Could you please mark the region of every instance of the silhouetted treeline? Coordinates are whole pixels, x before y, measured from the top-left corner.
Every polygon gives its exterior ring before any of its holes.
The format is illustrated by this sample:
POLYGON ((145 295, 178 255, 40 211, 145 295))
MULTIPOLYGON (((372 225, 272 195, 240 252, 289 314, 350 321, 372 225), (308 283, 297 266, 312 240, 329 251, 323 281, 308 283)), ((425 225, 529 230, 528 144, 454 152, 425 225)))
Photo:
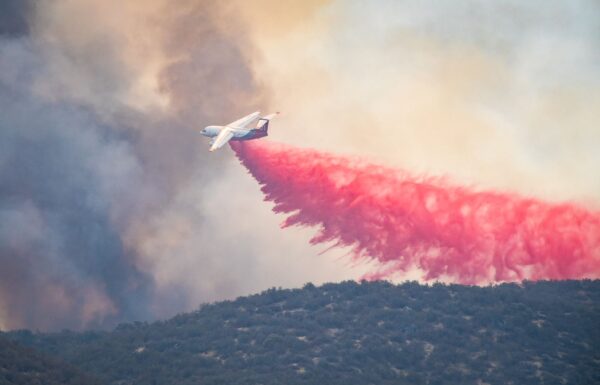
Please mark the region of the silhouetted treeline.
POLYGON ((296 290, 271 289, 259 294, 204 306, 196 312, 180 315, 163 322, 123 324, 111 332, 101 332, 40 334, 24 331, 8 333, 9 337, 47 353, 57 356, 110 384, 411 384, 598 384, 600 378, 600 281, 578 281, 542 282, 479 287, 437 284, 426 286, 413 282, 396 285, 385 282, 346 282, 315 287, 311 284, 296 290))
POLYGON ((74 367, 59 360, 37 352, 30 348, 25 347, 13 341, 0 336, 0 385, 98 385, 100 383, 74 367))

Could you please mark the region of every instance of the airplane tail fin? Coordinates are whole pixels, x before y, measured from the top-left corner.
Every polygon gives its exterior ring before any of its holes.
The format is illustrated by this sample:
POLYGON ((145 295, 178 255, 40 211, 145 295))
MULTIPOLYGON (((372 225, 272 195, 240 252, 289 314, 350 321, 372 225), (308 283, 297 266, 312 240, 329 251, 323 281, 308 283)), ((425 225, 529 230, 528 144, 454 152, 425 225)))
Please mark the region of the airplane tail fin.
POLYGON ((256 129, 261 130, 268 131, 268 126, 271 119, 272 119, 280 113, 276 112, 259 118, 256 128, 256 129))

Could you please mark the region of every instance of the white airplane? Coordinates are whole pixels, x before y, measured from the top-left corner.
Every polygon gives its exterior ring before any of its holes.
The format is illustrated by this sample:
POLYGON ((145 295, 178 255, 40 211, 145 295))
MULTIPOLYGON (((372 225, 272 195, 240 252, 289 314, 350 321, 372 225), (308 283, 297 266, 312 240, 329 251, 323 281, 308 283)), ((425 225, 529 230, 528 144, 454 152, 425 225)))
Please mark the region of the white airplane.
POLYGON ((269 121, 276 116, 279 112, 260 117, 259 110, 224 126, 208 126, 199 132, 203 135, 212 138, 210 142, 210 152, 220 148, 230 141, 240 141, 256 139, 264 137, 268 135, 268 129, 269 121))

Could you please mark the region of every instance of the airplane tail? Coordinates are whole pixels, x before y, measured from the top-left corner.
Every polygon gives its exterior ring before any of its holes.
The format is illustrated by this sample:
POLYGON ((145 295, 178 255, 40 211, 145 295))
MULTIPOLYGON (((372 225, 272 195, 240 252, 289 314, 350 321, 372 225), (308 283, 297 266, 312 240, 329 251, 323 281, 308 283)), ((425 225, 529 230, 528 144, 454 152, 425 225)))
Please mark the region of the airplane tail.
POLYGON ((280 113, 276 112, 259 118, 257 125, 255 129, 260 130, 268 131, 268 126, 271 119, 272 119, 280 113))

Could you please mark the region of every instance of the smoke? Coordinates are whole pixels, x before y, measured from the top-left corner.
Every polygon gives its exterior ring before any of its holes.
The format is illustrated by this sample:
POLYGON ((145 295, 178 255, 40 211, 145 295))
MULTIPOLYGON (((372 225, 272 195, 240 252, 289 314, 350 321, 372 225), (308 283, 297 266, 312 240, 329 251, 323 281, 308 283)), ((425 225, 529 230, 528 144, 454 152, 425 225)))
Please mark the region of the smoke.
MULTIPOLYGON (((95 118, 84 110, 60 104, 49 105, 30 95, 11 92, 3 81, 0 90, 0 109, 3 117, 0 132, 1 151, 0 174, 2 182, 0 187, 0 293, 1 317, 8 327, 15 325, 46 327, 53 325, 77 327, 83 324, 97 325, 117 317, 148 316, 142 311, 148 299, 147 283, 143 274, 132 266, 132 261, 123 249, 118 228, 111 217, 111 203, 128 185, 139 177, 139 165, 133 156, 127 142, 112 137, 107 128, 98 125, 95 118)), ((0 56, 21 61, 25 72, 33 54, 22 46, 9 47, 5 44, 0 47, 0 56)), ((17 77, 26 75, 20 70, 17 77)))
POLYGON ((10 36, 14 37, 29 33, 29 27, 26 18, 31 9, 31 4, 29 1, 11 0, 5 0, 0 8, 2 11, 0 14, 0 35, 5 36, 10 36))
POLYGON ((261 185, 266 200, 274 203, 273 212, 289 214, 282 227, 303 226, 319 227, 318 234, 311 239, 311 245, 333 242, 333 246, 352 247, 351 253, 355 259, 374 259, 381 265, 379 270, 366 276, 369 278, 386 278, 405 273, 415 267, 423 271, 425 280, 439 279, 468 284, 521 280, 598 278, 600 274, 600 214, 572 204, 552 204, 531 198, 491 191, 479 191, 454 185, 442 179, 415 177, 409 173, 372 164, 360 159, 336 156, 318 151, 265 142, 233 143, 232 147, 240 160, 261 185))
POLYGON ((121 321, 165 317, 197 307, 201 302, 234 297, 270 287, 357 278, 370 271, 369 265, 347 260, 341 247, 330 251, 324 259, 308 243, 312 229, 282 232, 268 202, 261 202, 261 191, 228 150, 207 156, 205 139, 198 136, 197 127, 231 121, 254 110, 282 111, 269 132, 278 140, 333 151, 372 156, 411 171, 453 176, 454 180, 561 201, 570 200, 597 206, 600 192, 599 122, 598 53, 598 6, 594 1, 552 2, 455 2, 449 5, 419 1, 254 1, 156 0, 119 2, 95 0, 7 1, 0 2, 0 317, 0 329, 23 327, 46 329, 109 327, 121 321))
MULTIPOLYGON (((33 328, 42 330, 108 328, 122 321, 156 319, 196 308, 202 302, 223 299, 267 288, 346 278, 353 267, 318 258, 306 244, 307 233, 290 234, 272 239, 278 228, 277 219, 271 216, 267 205, 260 205, 260 192, 250 180, 243 181, 243 172, 226 151, 208 156, 206 140, 196 130, 205 125, 231 121, 265 104, 266 90, 256 78, 253 67, 260 60, 246 32, 251 25, 238 16, 248 6, 199 0, 183 0, 175 6, 165 0, 114 2, 89 0, 73 1, 62 0, 49 2, 7 1, 0 8, 0 266, 0 329, 33 328)), ((294 6, 303 15, 303 6, 294 6)))
MULTIPOLYGON (((600 50, 600 7, 597 1, 512 1, 479 2, 469 0, 449 2, 402 0, 366 1, 331 1, 304 19, 304 23, 296 23, 273 34, 261 22, 255 26, 256 45, 264 57, 264 64, 255 70, 272 94, 271 103, 283 113, 277 123, 283 128, 272 132, 274 140, 329 151, 366 155, 401 168, 438 175, 449 174, 457 180, 490 188, 514 191, 551 200, 574 200, 597 206, 600 195, 600 157, 595 149, 600 145, 600 50)), ((271 17, 265 9, 262 21, 271 17)))
MULTIPOLYGON (((170 206, 174 198, 194 177, 208 183, 224 158, 213 159, 212 167, 202 167, 206 160, 204 144, 195 131, 201 124, 243 114, 252 109, 259 93, 241 48, 243 39, 234 40, 218 25, 222 10, 211 2, 189 1, 173 12, 163 1, 132 3, 121 8, 106 2, 84 1, 33 2, 3 2, 2 17, 11 23, 2 25, 0 44, 0 201, 0 328, 30 327, 39 329, 105 327, 124 320, 151 319, 195 306, 201 301, 184 289, 161 288, 157 272, 153 270, 136 239, 162 236, 147 225, 166 212, 178 217, 187 208, 170 206)), ((201 232, 206 224, 197 219, 195 231, 201 232)), ((202 260, 201 247, 194 254, 202 260)))

